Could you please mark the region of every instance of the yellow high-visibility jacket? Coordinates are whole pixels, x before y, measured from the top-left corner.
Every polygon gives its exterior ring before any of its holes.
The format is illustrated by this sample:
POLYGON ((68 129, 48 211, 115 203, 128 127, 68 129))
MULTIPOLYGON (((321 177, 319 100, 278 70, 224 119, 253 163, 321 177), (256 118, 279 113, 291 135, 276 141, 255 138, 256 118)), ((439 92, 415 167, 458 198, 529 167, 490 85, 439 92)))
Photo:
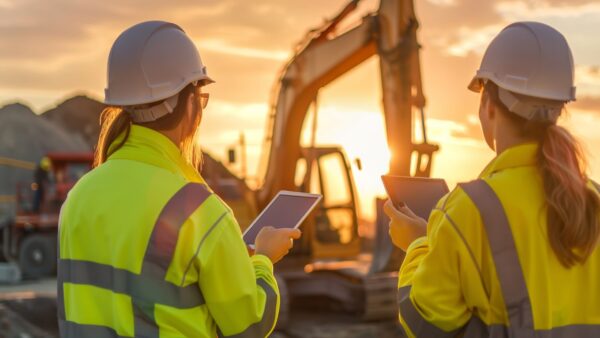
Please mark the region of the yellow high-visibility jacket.
MULTIPOLYGON (((429 218, 427 236, 414 241, 408 248, 406 258, 400 270, 399 285, 400 321, 407 337, 510 337, 561 337, 600 337, 600 249, 596 249, 585 263, 569 269, 563 267, 552 250, 547 235, 547 213, 541 176, 536 165, 537 144, 524 144, 505 150, 489 164, 480 176, 480 180, 459 186, 441 200, 429 218)), ((600 189, 590 182, 589 189, 600 189)))
POLYGON ((179 150, 168 138, 153 130, 134 125, 124 146, 112 154, 106 162, 83 177, 70 192, 61 212, 59 237, 58 288, 58 308, 61 337, 85 338, 90 337, 217 337, 266 337, 273 330, 279 309, 279 293, 270 259, 260 255, 249 257, 238 225, 230 209, 213 193, 195 170, 184 161, 179 150))

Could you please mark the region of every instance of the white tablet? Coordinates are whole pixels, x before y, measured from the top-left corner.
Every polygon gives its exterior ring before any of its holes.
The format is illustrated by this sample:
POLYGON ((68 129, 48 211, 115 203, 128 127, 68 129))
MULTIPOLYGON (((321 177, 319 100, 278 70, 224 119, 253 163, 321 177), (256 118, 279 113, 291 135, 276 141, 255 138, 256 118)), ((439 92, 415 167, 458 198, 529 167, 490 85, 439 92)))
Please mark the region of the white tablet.
POLYGON ((271 226, 277 228, 298 228, 301 224, 320 201, 323 195, 298 192, 284 191, 280 191, 271 201, 246 230, 243 234, 243 238, 246 244, 250 245, 254 245, 256 237, 261 229, 266 226, 271 226))

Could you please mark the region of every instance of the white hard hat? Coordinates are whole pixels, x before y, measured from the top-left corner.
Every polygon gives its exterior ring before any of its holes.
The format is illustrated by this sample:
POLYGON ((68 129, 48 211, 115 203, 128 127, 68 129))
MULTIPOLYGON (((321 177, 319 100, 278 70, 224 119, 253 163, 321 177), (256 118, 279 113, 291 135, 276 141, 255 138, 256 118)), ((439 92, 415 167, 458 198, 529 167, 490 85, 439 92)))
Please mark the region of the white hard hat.
POLYGON ((506 27, 497 35, 487 48, 480 67, 468 88, 473 91, 480 92, 485 81, 490 80, 499 87, 499 98, 512 112, 528 119, 538 118, 547 119, 556 119, 560 113, 563 103, 575 100, 574 71, 574 65, 571 51, 565 37, 555 29, 545 24, 536 22, 517 22, 506 27))
POLYGON ((177 103, 178 92, 191 83, 199 82, 206 84, 214 82, 207 74, 206 68, 203 64, 198 51, 193 42, 178 25, 161 21, 148 21, 133 26, 126 30, 117 38, 112 47, 109 55, 107 71, 107 86, 105 90, 105 104, 116 106, 135 106, 165 100, 162 104, 153 107, 131 111, 135 122, 146 122, 155 120, 171 112, 177 103))

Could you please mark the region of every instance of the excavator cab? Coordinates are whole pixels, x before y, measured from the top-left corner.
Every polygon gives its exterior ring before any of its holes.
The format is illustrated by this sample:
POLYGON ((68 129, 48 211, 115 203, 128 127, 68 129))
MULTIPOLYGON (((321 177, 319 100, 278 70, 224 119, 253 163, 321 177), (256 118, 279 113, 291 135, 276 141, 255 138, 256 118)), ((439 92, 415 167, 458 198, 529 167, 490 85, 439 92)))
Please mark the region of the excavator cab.
POLYGON ((360 239, 358 232, 357 198, 350 165, 343 150, 338 147, 311 147, 302 149, 302 157, 298 162, 296 173, 299 183, 298 190, 324 195, 319 208, 315 211, 313 219, 304 225, 311 229, 305 229, 309 243, 310 255, 312 259, 343 258, 356 257, 360 252, 360 239))
POLYGON ((322 203, 302 225, 303 235, 290 254, 278 264, 278 283, 283 293, 279 327, 283 327, 288 317, 289 305, 292 301, 296 306, 311 308, 317 304, 324 309, 330 307, 358 314, 362 319, 369 320, 394 318, 397 314, 395 300, 397 277, 386 274, 370 275, 369 270, 370 262, 368 254, 361 253, 362 245, 358 230, 358 202, 350 163, 344 151, 338 146, 301 148, 301 155, 297 161, 295 173, 295 184, 298 191, 323 194, 322 203))

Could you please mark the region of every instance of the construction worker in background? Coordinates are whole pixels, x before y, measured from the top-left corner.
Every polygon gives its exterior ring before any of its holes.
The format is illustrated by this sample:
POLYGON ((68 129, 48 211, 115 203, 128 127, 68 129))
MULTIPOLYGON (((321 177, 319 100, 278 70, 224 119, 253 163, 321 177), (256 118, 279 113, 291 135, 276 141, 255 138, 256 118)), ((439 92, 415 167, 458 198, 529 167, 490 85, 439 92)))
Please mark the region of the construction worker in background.
POLYGON ((397 210, 389 200, 384 207, 390 218, 390 234, 393 242, 407 253, 399 275, 399 304, 401 324, 409 337, 452 337, 463 334, 467 337, 600 337, 600 251, 597 247, 600 236, 600 187, 588 178, 585 167, 585 157, 575 138, 556 122, 567 102, 575 100, 574 71, 572 55, 566 40, 558 31, 544 24, 531 22, 509 24, 490 44, 469 89, 481 93, 479 116, 486 142, 497 154, 476 180, 459 186, 438 202, 427 223, 406 208, 397 210))
POLYGON ((60 337, 216 337, 266 337, 274 329, 279 310, 279 292, 273 273, 273 263, 284 257, 300 234, 299 230, 266 228, 256 238, 256 253, 250 258, 241 236, 241 231, 229 207, 211 191, 197 171, 200 159, 196 135, 209 96, 201 89, 212 82, 194 44, 181 28, 172 23, 153 21, 138 24, 128 29, 117 38, 109 54, 105 103, 110 106, 101 115, 102 127, 95 158, 95 169, 83 177, 70 192, 62 208, 59 233, 58 298, 60 337))
POLYGON ((40 161, 36 167, 34 173, 34 183, 33 187, 34 193, 32 209, 32 212, 39 213, 42 205, 45 200, 46 188, 48 184, 49 178, 49 172, 51 168, 51 161, 47 156, 43 156, 40 161))

